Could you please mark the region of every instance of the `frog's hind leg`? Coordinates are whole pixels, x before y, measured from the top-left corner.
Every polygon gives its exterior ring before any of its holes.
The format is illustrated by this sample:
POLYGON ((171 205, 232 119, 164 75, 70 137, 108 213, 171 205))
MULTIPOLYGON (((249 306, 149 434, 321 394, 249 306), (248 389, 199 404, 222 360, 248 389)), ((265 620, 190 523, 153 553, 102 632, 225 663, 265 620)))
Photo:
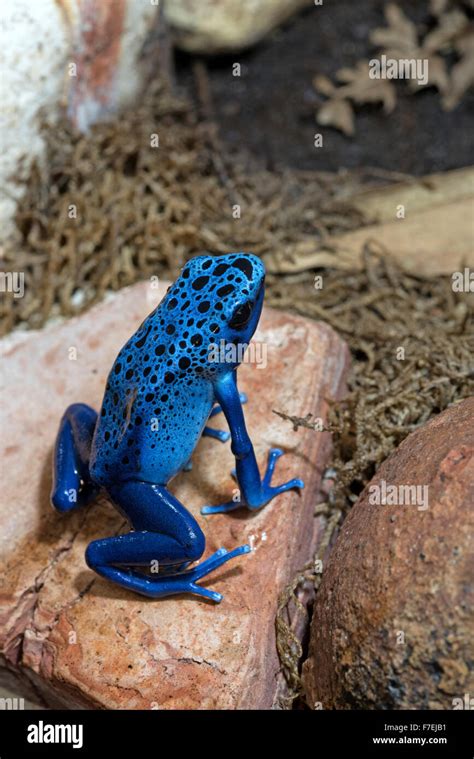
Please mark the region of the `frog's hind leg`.
POLYGON ((205 549, 205 538, 195 519, 175 497, 163 486, 143 482, 129 481, 119 486, 113 486, 107 490, 118 508, 127 515, 134 529, 128 534, 93 541, 87 548, 86 560, 90 568, 102 576, 125 588, 153 598, 189 593, 199 595, 218 603, 223 598, 219 593, 200 586, 197 581, 229 560, 240 554, 249 552, 249 546, 241 546, 229 552, 222 548, 207 559, 191 569, 187 569, 188 564, 199 559, 205 549))
POLYGON ((85 404, 78 403, 72 405, 67 408, 61 420, 54 451, 53 470, 53 484, 51 496, 52 505, 59 511, 65 512, 89 502, 98 493, 98 488, 92 483, 89 472, 89 462, 91 445, 97 418, 97 412, 85 404))

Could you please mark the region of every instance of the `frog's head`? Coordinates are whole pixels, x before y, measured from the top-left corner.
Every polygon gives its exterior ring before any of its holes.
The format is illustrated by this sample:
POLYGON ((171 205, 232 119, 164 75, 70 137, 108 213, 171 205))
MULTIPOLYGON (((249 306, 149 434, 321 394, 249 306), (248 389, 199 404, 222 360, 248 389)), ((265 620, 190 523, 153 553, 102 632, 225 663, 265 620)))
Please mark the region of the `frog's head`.
MULTIPOLYGON (((204 255, 191 259, 184 268, 173 289, 173 295, 176 295, 176 288, 190 305, 188 309, 202 338, 202 342, 196 338, 202 351, 205 345, 211 351, 214 347, 227 345, 244 346, 249 343, 256 329, 262 309, 264 294, 265 268, 262 262, 257 256, 247 253, 235 253, 218 256, 204 255)), ((240 362, 231 360, 232 353, 230 349, 224 362, 214 360, 214 371, 227 370, 240 362)))

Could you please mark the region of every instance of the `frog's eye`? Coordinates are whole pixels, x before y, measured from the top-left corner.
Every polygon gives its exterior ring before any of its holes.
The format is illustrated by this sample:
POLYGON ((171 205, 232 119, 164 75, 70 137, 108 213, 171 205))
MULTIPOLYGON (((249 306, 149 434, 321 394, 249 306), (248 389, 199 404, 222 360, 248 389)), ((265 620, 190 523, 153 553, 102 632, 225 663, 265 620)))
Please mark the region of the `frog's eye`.
POLYGON ((239 330, 244 328, 248 323, 250 319, 252 312, 252 303, 246 302, 236 307, 229 323, 229 326, 233 329, 239 330))

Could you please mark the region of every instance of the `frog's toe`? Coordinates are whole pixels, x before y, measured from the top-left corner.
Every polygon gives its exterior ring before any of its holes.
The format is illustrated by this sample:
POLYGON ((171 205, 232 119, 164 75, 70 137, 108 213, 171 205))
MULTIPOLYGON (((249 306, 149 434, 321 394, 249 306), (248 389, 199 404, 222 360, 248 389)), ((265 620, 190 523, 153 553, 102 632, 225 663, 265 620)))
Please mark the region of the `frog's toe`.
POLYGON ((201 586, 196 582, 230 560, 240 555, 251 552, 251 548, 247 543, 228 552, 224 547, 218 550, 205 560, 200 563, 193 569, 186 572, 187 591, 218 603, 222 600, 223 596, 219 593, 210 589, 201 586))
POLYGON ((193 583, 191 583, 189 587, 189 592, 203 597, 216 603, 220 603, 223 599, 223 595, 215 591, 200 586, 193 583))
POLYGON ((267 467, 262 483, 264 487, 270 483, 275 468, 276 462, 284 453, 281 449, 277 448, 273 448, 269 450, 268 458, 267 467))
POLYGON ((206 515, 221 513, 226 513, 235 510, 239 508, 243 505, 240 500, 236 502, 231 501, 215 506, 203 506, 201 509, 201 514, 206 515))
POLYGON ((250 545, 246 544, 237 547, 230 551, 222 547, 209 557, 192 568, 182 572, 165 575, 151 583, 147 589, 147 595, 155 598, 179 594, 191 594, 201 596, 218 604, 223 598, 222 594, 199 585, 198 581, 222 565, 236 557, 251 551, 250 545))
POLYGON ((262 489, 267 491, 273 497, 278 494, 293 489, 300 489, 304 488, 304 483, 300 478, 295 478, 279 486, 271 487, 270 485, 274 472, 276 463, 279 458, 284 455, 284 451, 277 448, 273 448, 269 450, 267 468, 262 483, 262 489))
POLYGON ((190 579, 193 582, 203 577, 230 560, 240 555, 248 553, 252 550, 248 544, 244 544, 244 545, 237 547, 231 551, 227 551, 225 548, 221 548, 205 560, 200 563, 190 571, 190 579))
POLYGON ((219 440, 220 442, 224 442, 228 441, 230 437, 230 433, 227 431, 213 429, 213 428, 206 426, 203 431, 202 435, 205 437, 210 437, 219 440))
POLYGON ((279 486, 269 488, 270 493, 272 498, 277 495, 292 489, 304 489, 304 482, 300 479, 295 478, 279 486))

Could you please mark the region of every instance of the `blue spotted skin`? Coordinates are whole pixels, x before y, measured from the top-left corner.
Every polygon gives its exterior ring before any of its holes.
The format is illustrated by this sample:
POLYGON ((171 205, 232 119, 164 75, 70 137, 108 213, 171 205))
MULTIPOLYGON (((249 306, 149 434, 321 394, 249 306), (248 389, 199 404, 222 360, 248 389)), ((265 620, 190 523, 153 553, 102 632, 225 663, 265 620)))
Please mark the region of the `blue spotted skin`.
POLYGON ((190 261, 156 310, 146 318, 138 330, 120 351, 109 375, 99 421, 93 440, 90 469, 93 479, 101 485, 135 477, 145 481, 165 484, 182 469, 189 459, 201 435, 214 403, 213 382, 221 371, 229 371, 229 364, 208 363, 209 345, 242 340, 242 330, 231 329, 228 324, 237 305, 256 301, 264 283, 264 266, 258 258, 231 254, 223 259, 209 256, 198 257, 190 261))
POLYGON ((158 307, 149 315, 119 353, 110 371, 100 414, 84 404, 70 405, 62 418, 55 449, 52 503, 62 513, 92 500, 102 487, 133 528, 129 535, 100 539, 87 546, 86 563, 102 576, 126 588, 155 598, 182 593, 193 593, 213 601, 221 601, 221 595, 195 582, 233 557, 250 551, 249 546, 241 546, 228 553, 225 548, 189 570, 189 565, 201 557, 205 547, 205 538, 196 520, 167 489, 168 482, 180 471, 189 468, 190 457, 203 433, 225 441, 229 434, 206 427, 207 419, 222 410, 229 424, 241 500, 202 508, 204 514, 226 512, 243 506, 252 509, 260 508, 280 492, 304 486, 299 479, 273 488, 270 483, 276 461, 283 451, 271 449, 265 476, 261 479, 242 412, 243 397, 238 393, 236 378, 237 363, 230 363, 228 350, 219 362, 211 353, 211 346, 231 343, 248 345, 257 326, 263 304, 265 271, 261 260, 252 254, 240 253, 219 256, 202 255, 189 261, 158 307), (152 564, 159 566, 159 573, 149 574, 152 564))

